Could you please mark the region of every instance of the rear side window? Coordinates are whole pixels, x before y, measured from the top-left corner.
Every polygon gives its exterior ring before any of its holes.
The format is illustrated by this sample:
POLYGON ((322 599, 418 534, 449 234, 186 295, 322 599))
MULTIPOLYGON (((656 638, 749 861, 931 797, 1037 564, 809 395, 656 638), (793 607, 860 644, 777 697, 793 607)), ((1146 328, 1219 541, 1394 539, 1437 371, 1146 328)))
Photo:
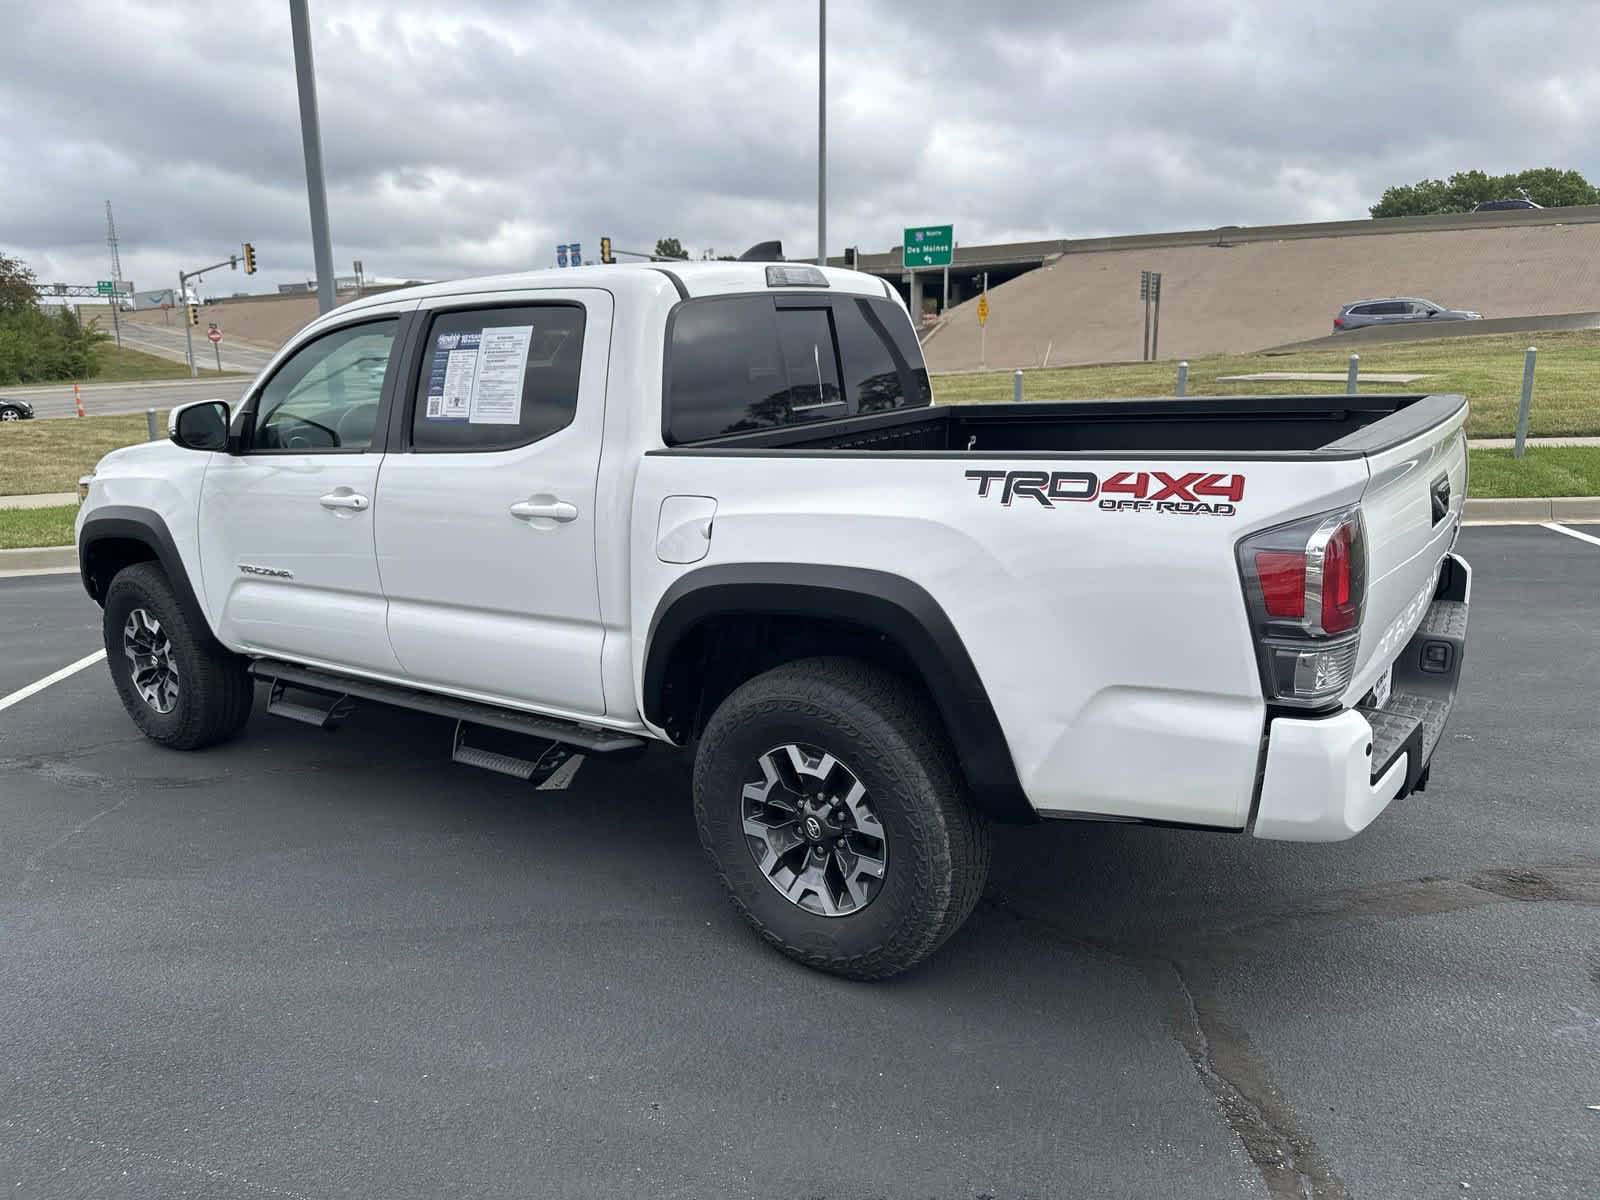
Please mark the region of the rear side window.
POLYGON ((684 303, 674 314, 667 350, 666 439, 670 445, 932 401, 918 347, 903 314, 887 303, 850 297, 774 297, 760 295, 711 298, 684 303), (905 326, 903 339, 897 337, 896 326, 905 326))
POLYGON ((412 448, 419 451, 491 451, 526 446, 568 426, 576 414, 585 320, 582 305, 548 304, 446 312, 435 315, 429 327, 412 420, 412 448))
POLYGON ((931 388, 918 343, 903 312, 891 303, 859 299, 841 300, 835 308, 841 355, 845 367, 852 414, 882 411, 895 408, 925 406, 932 403, 931 388))

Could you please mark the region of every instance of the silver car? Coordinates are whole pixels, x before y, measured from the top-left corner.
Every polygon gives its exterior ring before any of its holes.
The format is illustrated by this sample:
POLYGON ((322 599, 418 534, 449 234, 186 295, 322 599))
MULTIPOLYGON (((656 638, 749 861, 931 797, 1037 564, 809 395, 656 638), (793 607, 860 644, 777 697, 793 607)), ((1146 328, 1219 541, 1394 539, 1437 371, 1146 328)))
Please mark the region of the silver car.
POLYGON ((1481 314, 1474 311, 1449 309, 1428 300, 1419 298, 1393 297, 1363 300, 1344 305, 1333 320, 1334 333, 1371 326, 1416 323, 1429 321, 1481 319, 1481 314))

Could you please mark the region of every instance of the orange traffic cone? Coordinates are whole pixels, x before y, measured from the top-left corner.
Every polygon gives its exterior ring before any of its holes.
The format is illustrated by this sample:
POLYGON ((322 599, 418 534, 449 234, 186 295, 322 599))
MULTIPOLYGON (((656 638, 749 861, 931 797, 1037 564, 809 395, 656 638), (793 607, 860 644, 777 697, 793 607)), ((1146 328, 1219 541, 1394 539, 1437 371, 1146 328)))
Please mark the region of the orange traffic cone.
POLYGON ((76 414, 80 419, 85 416, 83 404, 79 385, 75 382, 73 386, 76 414))

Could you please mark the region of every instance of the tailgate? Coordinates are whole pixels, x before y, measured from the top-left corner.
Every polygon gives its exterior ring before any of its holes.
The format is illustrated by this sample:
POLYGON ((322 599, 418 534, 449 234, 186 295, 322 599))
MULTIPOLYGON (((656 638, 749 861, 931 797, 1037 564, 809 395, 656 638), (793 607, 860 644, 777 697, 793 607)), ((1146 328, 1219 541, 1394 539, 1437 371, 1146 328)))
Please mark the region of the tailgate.
MULTIPOLYGON (((1397 445, 1368 454, 1369 480, 1361 501, 1367 549, 1367 592, 1356 671, 1342 701, 1354 704, 1379 681, 1420 624, 1433 597, 1442 562, 1453 545, 1460 526, 1467 484, 1466 405, 1462 403, 1429 427, 1397 445)), ((1367 433, 1377 435, 1385 422, 1377 423, 1367 433)))

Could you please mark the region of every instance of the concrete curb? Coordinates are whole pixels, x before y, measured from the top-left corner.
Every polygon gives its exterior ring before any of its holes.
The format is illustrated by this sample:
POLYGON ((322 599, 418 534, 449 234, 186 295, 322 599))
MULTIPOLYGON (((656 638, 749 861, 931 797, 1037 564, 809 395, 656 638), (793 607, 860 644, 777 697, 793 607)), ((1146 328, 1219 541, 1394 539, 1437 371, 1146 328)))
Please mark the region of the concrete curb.
POLYGON ((1502 524, 1558 522, 1600 522, 1600 497, 1558 497, 1546 498, 1467 499, 1463 518, 1466 524, 1502 524))
POLYGON ((62 507, 76 504, 80 501, 76 492, 64 492, 10 496, 0 496, 0 509, 32 509, 50 507, 62 507))
POLYGON ((0 550, 0 576, 14 571, 77 569, 77 551, 74 545, 0 550))

